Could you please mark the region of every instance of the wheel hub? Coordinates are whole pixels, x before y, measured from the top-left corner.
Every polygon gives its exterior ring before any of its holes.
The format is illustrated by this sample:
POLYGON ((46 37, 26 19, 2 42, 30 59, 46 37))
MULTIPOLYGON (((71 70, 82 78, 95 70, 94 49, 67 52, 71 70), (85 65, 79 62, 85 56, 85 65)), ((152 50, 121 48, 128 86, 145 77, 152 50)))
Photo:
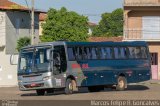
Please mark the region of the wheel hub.
POLYGON ((71 83, 69 83, 69 90, 73 90, 73 84, 71 83))

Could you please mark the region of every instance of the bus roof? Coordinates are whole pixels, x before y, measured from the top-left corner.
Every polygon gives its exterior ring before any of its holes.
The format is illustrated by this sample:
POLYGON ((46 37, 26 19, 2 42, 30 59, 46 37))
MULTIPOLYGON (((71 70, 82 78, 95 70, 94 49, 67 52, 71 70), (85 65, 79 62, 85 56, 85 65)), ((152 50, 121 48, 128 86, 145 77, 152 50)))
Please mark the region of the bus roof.
POLYGON ((55 42, 50 42, 40 43, 35 45, 31 45, 23 47, 22 49, 32 48, 35 47, 44 46, 55 45, 59 45, 57 44, 62 45, 66 43, 63 41, 57 41, 55 42))
POLYGON ((145 46, 148 44, 146 42, 142 41, 135 41, 131 42, 67 42, 65 43, 69 46, 73 46, 73 45, 78 46, 82 45, 81 46, 83 45, 84 46, 104 46, 102 45, 107 46, 145 46))
POLYGON ((41 44, 27 46, 22 48, 23 49, 35 47, 41 46, 56 45, 61 45, 66 44, 68 46, 104 46, 102 45, 107 46, 145 46, 148 44, 144 41, 139 41, 125 42, 127 41, 123 42, 75 42, 61 41, 55 41, 57 42, 53 42, 39 43, 41 44))

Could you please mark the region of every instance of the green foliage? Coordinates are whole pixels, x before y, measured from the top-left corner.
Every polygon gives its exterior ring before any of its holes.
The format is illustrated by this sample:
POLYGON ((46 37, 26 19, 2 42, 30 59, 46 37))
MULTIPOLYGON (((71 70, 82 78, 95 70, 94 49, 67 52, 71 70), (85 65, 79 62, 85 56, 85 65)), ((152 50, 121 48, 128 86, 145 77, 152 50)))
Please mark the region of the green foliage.
POLYGON ((92 31, 93 36, 98 36, 103 34, 101 29, 99 25, 97 25, 93 27, 92 29, 93 33, 92 31))
POLYGON ((123 10, 119 8, 119 9, 114 10, 112 13, 106 13, 102 14, 101 18, 102 16, 102 18, 98 25, 94 28, 93 29, 93 36, 118 36, 123 35, 123 10))
POLYGON ((77 41, 86 41, 86 40, 88 36, 88 18, 84 16, 78 15, 77 13, 70 11, 72 12, 68 12, 66 8, 65 9, 64 7, 59 10, 58 10, 51 8, 48 12, 48 16, 45 23, 43 24, 42 25, 43 30, 42 35, 40 38, 42 42, 49 42, 59 40, 77 41))
POLYGON ((18 38, 17 44, 17 48, 16 48, 19 52, 21 48, 25 46, 27 46, 31 44, 31 39, 28 37, 23 37, 19 39, 18 38))

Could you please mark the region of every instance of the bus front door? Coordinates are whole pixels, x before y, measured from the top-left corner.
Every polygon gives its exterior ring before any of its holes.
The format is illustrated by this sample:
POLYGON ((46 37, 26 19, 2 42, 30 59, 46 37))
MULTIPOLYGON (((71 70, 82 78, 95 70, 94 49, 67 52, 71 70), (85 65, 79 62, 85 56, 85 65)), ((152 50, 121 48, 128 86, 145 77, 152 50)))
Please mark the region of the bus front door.
POLYGON ((55 46, 53 52, 53 68, 52 72, 54 77, 55 85, 56 87, 61 88, 59 87, 64 87, 65 86, 65 82, 66 78, 64 76, 66 71, 67 65, 66 59, 64 46, 55 46))

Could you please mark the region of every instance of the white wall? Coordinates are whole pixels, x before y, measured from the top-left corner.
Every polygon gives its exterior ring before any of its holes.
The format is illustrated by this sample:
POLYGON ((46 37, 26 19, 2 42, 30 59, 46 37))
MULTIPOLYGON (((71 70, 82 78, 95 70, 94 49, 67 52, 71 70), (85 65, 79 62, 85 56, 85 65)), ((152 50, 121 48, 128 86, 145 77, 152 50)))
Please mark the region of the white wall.
POLYGON ((17 66, 15 65, 11 65, 10 62, 10 55, 7 55, 6 52, 6 13, 4 12, 0 12, 0 87, 5 86, 16 86, 17 84, 17 66))
POLYGON ((17 65, 11 65, 10 62, 10 55, 5 54, 5 49, 6 48, 2 47, 0 49, 0 87, 5 86, 16 86, 17 84, 17 65))
POLYGON ((6 22, 5 24, 6 19, 6 17, 5 19, 6 13, 4 12, 0 12, 0 47, 5 45, 5 38, 6 32, 5 34, 6 30, 5 27, 6 29, 6 22))
MULTIPOLYGON (((10 62, 10 56, 15 53, 16 49, 16 43, 18 38, 25 36, 29 36, 30 34, 30 17, 29 13, 24 12, 20 12, 8 11, 7 13, 5 12, 0 11, 0 87, 7 86, 17 86, 18 82, 17 81, 17 65, 11 65, 10 62), (17 35, 16 30, 17 32, 16 27, 19 27, 18 30, 19 31, 17 35), (16 23, 16 21, 18 18, 20 23, 16 23), (19 26, 16 26, 17 25, 19 26)), ((35 28, 35 35, 37 35, 35 41, 38 42, 39 38, 38 39, 39 29, 39 25, 36 25, 35 28)), ((39 15, 37 14, 35 14, 35 22, 38 23, 39 23, 39 15)), ((15 59, 14 64, 18 58, 18 56, 16 56, 11 59, 15 59)))

